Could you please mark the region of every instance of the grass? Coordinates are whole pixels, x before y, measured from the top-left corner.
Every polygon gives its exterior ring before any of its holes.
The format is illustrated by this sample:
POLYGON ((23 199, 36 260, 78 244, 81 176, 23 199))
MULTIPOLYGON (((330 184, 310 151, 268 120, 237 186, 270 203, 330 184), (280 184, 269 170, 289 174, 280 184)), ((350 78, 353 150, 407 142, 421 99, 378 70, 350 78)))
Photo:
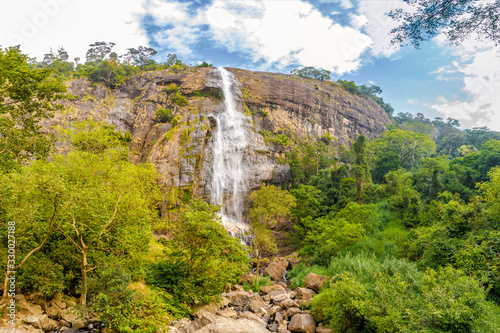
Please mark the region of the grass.
POLYGON ((260 291, 260 287, 267 286, 271 285, 272 283, 270 277, 268 276, 263 277, 257 276, 255 280, 250 284, 245 282, 244 284, 243 282, 243 288, 247 291, 251 289, 252 290, 257 293, 260 291))

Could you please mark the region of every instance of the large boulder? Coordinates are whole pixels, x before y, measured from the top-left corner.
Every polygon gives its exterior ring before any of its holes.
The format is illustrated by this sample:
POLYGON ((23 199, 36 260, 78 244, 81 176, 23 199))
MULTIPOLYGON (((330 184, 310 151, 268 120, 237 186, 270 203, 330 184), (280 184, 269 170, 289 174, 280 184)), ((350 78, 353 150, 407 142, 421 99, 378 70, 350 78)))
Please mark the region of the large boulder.
POLYGON ((252 274, 242 274, 239 281, 240 284, 246 283, 250 284, 256 279, 256 275, 252 274))
POLYGON ((45 314, 43 315, 36 315, 28 316, 23 319, 24 322, 31 325, 36 328, 41 330, 46 331, 54 330, 58 325, 57 321, 51 319, 45 314))
POLYGON ((267 324, 264 320, 253 313, 248 311, 246 311, 241 314, 240 318, 248 319, 253 321, 259 324, 261 327, 266 328, 267 324))
POLYGON ((282 286, 277 284, 275 284, 268 286, 264 286, 260 287, 260 292, 266 294, 267 294, 274 291, 285 291, 285 290, 282 286))
POLYGON ((287 329, 294 333, 315 333, 316 327, 316 323, 312 315, 308 314, 295 314, 291 319, 287 329))
POLYGON ((321 289, 323 285, 329 278, 328 276, 319 275, 314 273, 310 273, 306 276, 305 283, 305 287, 313 290, 317 292, 321 289))
POLYGON ((245 307, 249 305, 250 297, 250 296, 247 292, 243 291, 233 291, 235 292, 225 293, 221 294, 221 296, 226 298, 229 300, 229 304, 236 307, 245 307))
POLYGON ((216 311, 220 309, 220 304, 216 303, 212 303, 208 304, 198 304, 193 306, 192 309, 192 314, 195 318, 199 318, 201 314, 205 312, 216 313, 216 311))
POLYGON ((270 332, 257 321, 244 318, 236 319, 213 315, 214 314, 206 313, 201 318, 191 324, 197 324, 189 327, 187 332, 200 333, 268 333, 270 332))
POLYGON ((264 310, 267 306, 267 305, 262 299, 259 294, 252 294, 250 298, 249 307, 252 312, 257 313, 262 312, 261 309, 264 308, 264 310))
POLYGON ((288 264, 289 264, 287 259, 283 257, 275 257, 266 269, 264 270, 264 274, 268 274, 271 278, 273 280, 278 281, 282 280, 283 276, 285 275, 288 264))

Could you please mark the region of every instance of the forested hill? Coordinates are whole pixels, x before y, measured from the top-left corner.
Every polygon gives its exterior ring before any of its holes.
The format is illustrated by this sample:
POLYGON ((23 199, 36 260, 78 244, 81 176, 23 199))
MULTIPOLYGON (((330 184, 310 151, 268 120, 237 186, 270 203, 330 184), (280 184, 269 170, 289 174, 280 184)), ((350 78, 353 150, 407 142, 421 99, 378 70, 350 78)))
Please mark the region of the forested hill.
POLYGON ((296 70, 293 75, 215 68, 208 64, 188 66, 172 55, 165 64, 152 61, 150 48, 132 49, 124 58, 111 53, 112 44, 92 44, 85 63, 70 62, 63 49, 47 55, 43 62, 34 62, 17 48, 0 50, 0 268, 5 277, 1 310, 15 303, 17 326, 21 332, 70 326, 74 329, 105 322, 107 332, 229 332, 231 328, 213 329, 225 314, 228 322, 254 320, 262 331, 305 332, 299 325, 307 318, 307 333, 316 331, 317 322, 336 332, 500 332, 500 134, 484 129, 459 130, 455 119, 428 119, 420 115, 397 114, 379 97, 380 87, 356 86, 353 82, 328 80, 330 74, 314 69, 296 70), (318 273, 323 284, 314 286, 304 281, 307 274, 318 273), (223 228, 229 225, 237 226, 245 245, 223 228), (271 261, 282 265, 281 274, 273 274, 271 261), (200 308, 213 314, 200 318, 200 308))

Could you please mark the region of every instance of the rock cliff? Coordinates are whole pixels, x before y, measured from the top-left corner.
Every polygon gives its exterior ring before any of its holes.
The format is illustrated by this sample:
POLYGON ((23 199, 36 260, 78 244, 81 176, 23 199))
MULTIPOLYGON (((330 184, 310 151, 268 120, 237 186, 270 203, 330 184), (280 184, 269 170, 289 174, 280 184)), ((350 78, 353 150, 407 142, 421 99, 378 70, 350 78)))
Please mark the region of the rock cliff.
MULTIPOLYGON (((213 135, 216 124, 214 117, 224 110, 220 73, 216 68, 191 68, 189 72, 175 73, 164 71, 141 74, 129 80, 119 89, 112 91, 100 85, 94 85, 84 79, 67 82, 69 91, 77 97, 67 104, 67 111, 57 115, 48 124, 69 127, 73 121, 89 118, 106 121, 121 130, 132 134, 133 140, 128 154, 133 162, 152 162, 162 177, 161 183, 168 197, 162 209, 166 210, 193 196, 209 199, 212 175, 213 135), (167 118, 159 119, 156 112, 161 109, 168 113, 167 118)), ((277 158, 283 153, 275 151, 275 147, 267 144, 259 131, 275 132, 284 129, 291 131, 296 138, 319 137, 327 133, 337 139, 339 144, 349 145, 361 133, 372 139, 382 134, 389 120, 383 109, 371 100, 350 94, 334 83, 300 78, 290 75, 259 72, 229 68, 239 83, 235 91, 239 109, 247 114, 253 133, 248 139, 250 143, 243 161, 247 166, 249 183, 247 187, 249 191, 257 187, 263 182, 280 184, 289 177, 289 167, 277 158)))

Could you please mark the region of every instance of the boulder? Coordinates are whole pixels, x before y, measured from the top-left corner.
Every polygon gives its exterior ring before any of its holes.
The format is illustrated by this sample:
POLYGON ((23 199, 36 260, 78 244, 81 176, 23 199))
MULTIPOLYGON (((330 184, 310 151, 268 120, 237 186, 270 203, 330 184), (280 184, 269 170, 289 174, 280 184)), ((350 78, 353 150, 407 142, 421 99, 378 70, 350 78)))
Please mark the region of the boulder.
POLYGON ((61 310, 58 306, 54 304, 54 305, 49 307, 46 312, 49 317, 53 319, 57 319, 61 316, 59 316, 61 310))
POLYGON ((270 316, 277 315, 277 313, 278 313, 283 309, 279 306, 275 305, 276 306, 272 306, 268 311, 268 313, 270 316))
POLYGON ((286 290, 288 286, 287 285, 287 284, 282 281, 280 281, 275 284, 278 285, 282 287, 286 290))
POLYGON ((287 308, 286 316, 287 318, 291 318, 292 317, 296 314, 300 313, 303 311, 300 308, 296 307, 292 307, 288 309, 287 308))
POLYGON ((308 314, 295 314, 291 319, 287 329, 294 333, 315 333, 316 327, 316 323, 312 315, 308 314))
POLYGON ((241 314, 240 318, 243 318, 251 320, 259 324, 261 327, 266 328, 267 324, 264 320, 251 312, 247 311, 241 314))
POLYGON ((193 332, 196 333, 267 333, 271 332, 255 321, 243 318, 238 319, 228 318, 220 316, 216 316, 211 323, 208 324, 193 332))
POLYGON ((286 258, 282 257, 275 257, 269 265, 264 271, 264 274, 268 274, 271 278, 271 279, 276 281, 280 281, 283 277, 285 275, 288 264, 288 260, 286 258))
POLYGON ((66 308, 68 309, 61 310, 60 313, 60 317, 67 322, 71 324, 71 328, 78 330, 78 329, 86 327, 87 323, 87 320, 80 318, 76 315, 76 310, 73 308, 66 308))
POLYGON ((222 316, 228 318, 236 318, 237 316, 237 312, 232 308, 225 308, 227 309, 220 310, 216 312, 217 315, 222 316))
POLYGON ((64 302, 61 294, 60 294, 57 296, 49 302, 50 307, 51 306, 55 306, 54 305, 60 308, 61 309, 65 309, 67 306, 65 302, 64 302))
POLYGON ((188 327, 191 322, 188 318, 185 317, 180 320, 176 321, 172 323, 172 326, 178 329, 182 329, 188 327))
POLYGON ((261 309, 261 308, 265 308, 268 306, 267 305, 258 294, 255 294, 250 297, 249 307, 252 312, 257 313, 262 312, 261 309))
POLYGON ((226 297, 221 297, 221 300, 220 300, 222 307, 226 307, 228 306, 230 302, 229 301, 226 297))
POLYGON ((305 283, 305 287, 313 290, 317 292, 321 289, 323 285, 329 278, 328 276, 319 275, 314 273, 310 273, 306 276, 305 283))
POLYGON ((18 302, 20 311, 21 313, 25 313, 29 315, 42 315, 44 312, 42 308, 39 304, 34 304, 24 300, 18 302))
POLYGON ((303 301, 307 302, 311 301, 314 295, 314 291, 310 289, 306 288, 300 288, 300 287, 295 289, 296 294, 296 298, 303 301))
POLYGON ((293 300, 288 298, 289 299, 286 299, 279 304, 283 309, 288 309, 294 307, 299 307, 297 303, 293 300))
POLYGON ((226 298, 229 300, 229 304, 236 307, 245 307, 249 305, 250 298, 248 293, 244 291, 233 291, 235 292, 225 293, 221 294, 221 296, 226 298))
POLYGON ((281 285, 275 284, 268 286, 264 286, 260 287, 260 292, 265 294, 269 294, 270 292, 277 291, 285 291, 285 287, 284 289, 281 285))
POLYGON ((316 329, 316 333, 333 333, 333 329, 332 331, 331 329, 322 327, 322 323, 321 325, 320 323, 316 329))
POLYGON ((201 314, 205 312, 216 313, 216 311, 220 309, 220 304, 216 303, 212 303, 208 304, 198 304, 193 306, 192 309, 192 314, 195 318, 199 318, 201 314))
POLYGON ((54 330, 58 325, 57 321, 51 319, 45 314, 43 315, 34 315, 26 317, 22 320, 26 323, 31 325, 36 328, 41 330, 46 331, 54 330))
POLYGON ((301 260, 302 259, 298 258, 298 254, 295 252, 287 256, 287 259, 289 263, 292 268, 297 265, 297 264, 301 262, 301 260))
POLYGON ((256 275, 252 274, 243 274, 240 278, 239 283, 241 284, 246 283, 250 284, 256 279, 256 275))
POLYGON ((268 294, 273 303, 277 305, 281 303, 283 301, 287 299, 289 299, 290 296, 284 291, 276 291, 268 294))

